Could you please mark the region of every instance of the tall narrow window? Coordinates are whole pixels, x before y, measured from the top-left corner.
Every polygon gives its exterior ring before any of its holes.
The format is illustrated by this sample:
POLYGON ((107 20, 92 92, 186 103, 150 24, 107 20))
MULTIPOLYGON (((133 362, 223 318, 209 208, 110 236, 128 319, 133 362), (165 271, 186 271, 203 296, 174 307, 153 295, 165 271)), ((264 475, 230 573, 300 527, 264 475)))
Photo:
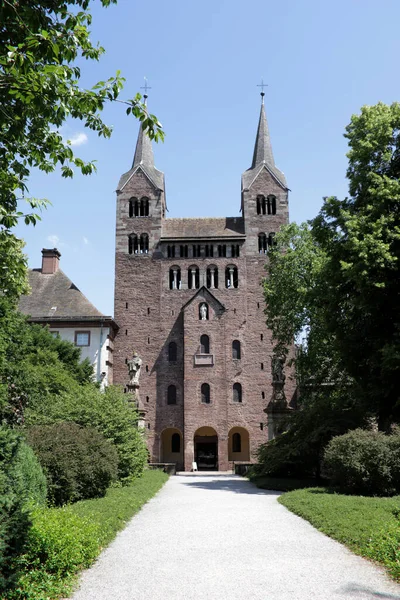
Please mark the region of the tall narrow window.
POLYGON ((188 256, 188 245, 180 245, 180 257, 183 258, 187 258, 188 256))
POLYGON ((240 248, 238 244, 232 244, 231 249, 231 256, 234 258, 238 258, 240 254, 240 252, 239 248, 240 248))
POLYGON ((179 433, 174 433, 171 438, 171 452, 174 453, 180 453, 181 442, 181 438, 179 433))
POLYGON ((173 341, 169 343, 168 350, 168 358, 169 362, 176 362, 177 360, 177 344, 173 341))
POLYGON ((221 244, 219 245, 218 246, 218 256, 221 257, 226 257, 226 246, 225 244, 221 244))
POLYGON ((227 266, 225 272, 225 287, 228 288, 237 288, 238 286, 238 270, 236 266, 227 266))
POLYGON ((175 245, 168 245, 167 250, 168 259, 169 258, 174 258, 175 256, 175 245))
POLYGON ((191 266, 188 270, 188 288, 191 289, 197 289, 200 287, 200 283, 199 268, 195 266, 191 266))
POLYGON ((138 200, 135 198, 131 198, 129 201, 129 217, 132 217, 137 216, 135 213, 136 210, 137 212, 137 204, 138 200))
POLYGON ((275 233, 273 232, 271 232, 268 237, 268 247, 271 248, 276 245, 275 239, 275 233))
POLYGON ((234 340, 232 343, 232 358, 237 360, 241 359, 241 345, 239 340, 234 340))
POLYGON ((139 250, 139 243, 138 236, 135 234, 131 234, 128 239, 128 248, 129 254, 138 254, 139 250))
POLYGON ((256 204, 257 215, 260 215, 261 213, 261 203, 259 195, 258 197, 257 195, 256 204))
POLYGON ((276 215, 276 209, 277 203, 276 198, 274 195, 270 195, 269 197, 268 195, 268 214, 276 215))
POLYGON ((205 404, 210 404, 210 387, 208 383, 203 383, 201 387, 201 402, 205 404))
POLYGON ((179 267, 175 266, 170 269, 169 274, 169 285, 170 289, 181 289, 181 271, 179 267))
POLYGON ((232 437, 232 452, 239 453, 241 452, 241 437, 240 433, 234 433, 232 437))
POLYGON ((209 266, 207 269, 206 276, 206 280, 207 288, 212 289, 218 289, 218 268, 214 266, 209 266))
POLYGON ((143 254, 147 254, 149 250, 149 238, 148 234, 144 233, 140 235, 140 253, 143 254))
POLYGON ((209 336, 204 334, 200 336, 200 352, 203 354, 209 354, 210 349, 209 340, 209 336))
POLYGON ((241 384, 237 382, 233 386, 233 402, 241 403, 242 401, 242 388, 241 384))
POLYGON ((205 256, 208 257, 213 257, 214 255, 214 248, 212 244, 206 244, 205 247, 205 256))
POLYGON ((174 385, 170 385, 169 387, 168 385, 167 396, 167 404, 170 405, 175 405, 177 402, 177 393, 176 386, 174 385))
POLYGON ((194 257, 200 257, 201 255, 201 246, 197 244, 194 244, 192 248, 193 256, 194 257))
POLYGON ((149 200, 147 197, 143 197, 140 201, 140 216, 142 217, 149 216, 149 200))
POLYGON ((258 246, 259 252, 260 254, 264 254, 267 253, 267 237, 265 233, 260 233, 258 236, 258 246))

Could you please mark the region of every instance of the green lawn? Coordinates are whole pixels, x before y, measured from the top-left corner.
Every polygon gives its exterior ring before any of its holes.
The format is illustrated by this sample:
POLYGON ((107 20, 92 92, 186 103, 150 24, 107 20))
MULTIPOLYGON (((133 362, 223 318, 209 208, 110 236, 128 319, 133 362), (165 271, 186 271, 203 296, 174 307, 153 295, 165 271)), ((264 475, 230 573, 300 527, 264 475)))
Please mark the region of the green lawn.
POLYGON ((348 496, 331 492, 324 488, 308 488, 288 492, 279 498, 279 502, 296 514, 307 520, 319 530, 349 547, 353 552, 376 561, 384 565, 393 577, 400 580, 400 496, 389 498, 378 498, 355 496, 348 496))

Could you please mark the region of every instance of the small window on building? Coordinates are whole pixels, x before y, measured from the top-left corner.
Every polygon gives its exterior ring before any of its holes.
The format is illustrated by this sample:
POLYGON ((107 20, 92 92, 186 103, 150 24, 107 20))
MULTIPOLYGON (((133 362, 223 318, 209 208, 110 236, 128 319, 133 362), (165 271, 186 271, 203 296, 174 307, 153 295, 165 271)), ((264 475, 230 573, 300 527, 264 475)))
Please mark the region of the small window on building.
POLYGON ((194 244, 192 247, 193 258, 197 258, 201 256, 201 246, 197 244, 194 244))
POLYGON ((139 250, 139 240, 137 235, 135 234, 131 234, 128 238, 128 248, 129 254, 138 254, 139 250))
POLYGON ((205 354, 209 354, 210 351, 209 336, 204 334, 200 336, 200 353, 205 354))
POLYGON ((257 210, 257 214, 260 215, 265 215, 266 213, 266 201, 265 196, 261 195, 259 195, 256 200, 257 210))
POLYGON ((85 347, 90 346, 90 332, 88 331, 76 331, 75 334, 75 345, 81 347, 85 347))
POLYGON ((181 289, 181 271, 179 267, 173 267, 170 269, 169 276, 169 285, 170 289, 181 289))
POLYGON ((264 363, 261 363, 260 367, 261 365, 261 370, 264 370, 264 363))
POLYGON ((236 266, 228 266, 225 270, 225 287, 228 288, 237 288, 238 286, 238 270, 236 266))
POLYGON ((180 453, 181 443, 181 438, 179 433, 174 433, 171 438, 171 452, 174 453, 180 453))
POLYGON ((264 254, 267 253, 267 237, 265 233, 260 233, 258 236, 258 249, 260 254, 264 254))
POLYGON ((218 256, 221 257, 226 257, 226 245, 222 244, 223 245, 218 245, 218 256))
POLYGON ((205 247, 205 256, 208 257, 213 257, 214 255, 214 248, 212 244, 206 244, 205 247))
POLYGON ((234 258, 238 258, 240 255, 240 246, 237 244, 232 244, 231 249, 231 256, 234 258))
POLYGON ((201 402, 204 404, 210 404, 210 387, 208 383, 203 383, 201 387, 201 402))
POLYGON ((239 340, 234 340, 232 343, 232 358, 235 359, 241 359, 241 345, 239 340))
POLYGON ((54 331, 50 331, 50 334, 54 337, 56 338, 59 337, 59 331, 58 331, 52 330, 54 331))
POLYGON ((149 250, 149 237, 147 233, 144 233, 140 235, 140 253, 143 254, 147 254, 149 250))
POLYGON ((267 199, 267 209, 268 215, 275 215, 276 213, 276 197, 273 195, 269 195, 267 199))
POLYGON ((191 289, 198 289, 200 286, 200 281, 199 268, 195 266, 191 266, 188 270, 188 288, 191 289))
POLYGON ((169 343, 168 350, 168 358, 169 362, 176 362, 177 360, 177 344, 173 341, 169 343))
POLYGON ((263 341, 263 335, 261 332, 260 336, 260 340, 263 341))
POLYGON ((265 399, 265 392, 263 391, 262 390, 261 395, 262 399, 265 399))
POLYGON ((147 197, 143 197, 140 202, 140 216, 143 217, 149 216, 149 200, 147 197))
POLYGON ((207 288, 212 289, 218 289, 218 268, 213 266, 211 266, 207 268, 206 276, 206 280, 207 288))
POLYGON ((232 452, 236 453, 240 453, 241 451, 241 437, 239 433, 234 433, 232 437, 232 452))
POLYGON ((129 201, 129 217, 137 217, 138 215, 138 199, 136 198, 131 198, 129 201))
POLYGON ((180 245, 180 257, 183 258, 187 258, 188 256, 188 245, 180 245))
POLYGON ((167 252, 168 258, 174 258, 175 256, 175 245, 172 244, 167 246, 167 252))
POLYGON ((276 245, 275 237, 275 233, 273 232, 271 232, 268 237, 268 247, 271 248, 276 245))
POLYGON ((176 386, 174 385, 170 385, 169 387, 168 385, 167 396, 167 404, 169 405, 173 405, 177 404, 177 393, 176 386))
POLYGON ((263 431, 264 427, 264 423, 260 422, 260 430, 263 431))
POLYGON ((235 383, 233 386, 233 402, 241 403, 242 401, 242 387, 240 383, 235 383))

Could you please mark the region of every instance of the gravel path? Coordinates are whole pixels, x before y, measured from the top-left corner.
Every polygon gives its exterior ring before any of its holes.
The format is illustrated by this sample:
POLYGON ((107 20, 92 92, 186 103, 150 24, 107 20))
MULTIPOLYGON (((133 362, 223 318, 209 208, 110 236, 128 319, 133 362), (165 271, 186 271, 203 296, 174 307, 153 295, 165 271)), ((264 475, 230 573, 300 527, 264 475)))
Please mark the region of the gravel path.
POLYGON ((95 565, 83 574, 78 590, 72 600, 276 600, 385 599, 400 600, 400 586, 390 581, 380 568, 352 554, 343 546, 320 533, 307 522, 291 513, 277 502, 278 493, 259 490, 244 479, 230 475, 187 475, 172 477, 156 497, 151 500, 99 558, 95 565))

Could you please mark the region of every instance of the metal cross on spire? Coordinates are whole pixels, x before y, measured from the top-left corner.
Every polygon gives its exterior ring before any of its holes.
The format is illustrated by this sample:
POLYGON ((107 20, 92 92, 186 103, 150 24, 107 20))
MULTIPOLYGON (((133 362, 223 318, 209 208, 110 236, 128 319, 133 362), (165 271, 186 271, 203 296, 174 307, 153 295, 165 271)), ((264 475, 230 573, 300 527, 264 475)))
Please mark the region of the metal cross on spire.
POLYGON ((261 84, 258 84, 257 87, 261 87, 262 91, 261 90, 262 103, 264 100, 265 93, 263 88, 268 87, 268 84, 264 84, 263 77, 261 80, 261 84))
POLYGON ((148 94, 147 93, 149 89, 153 89, 149 86, 148 87, 148 82, 147 77, 144 77, 145 85, 139 88, 142 89, 145 91, 144 96, 145 100, 148 96, 148 94))

